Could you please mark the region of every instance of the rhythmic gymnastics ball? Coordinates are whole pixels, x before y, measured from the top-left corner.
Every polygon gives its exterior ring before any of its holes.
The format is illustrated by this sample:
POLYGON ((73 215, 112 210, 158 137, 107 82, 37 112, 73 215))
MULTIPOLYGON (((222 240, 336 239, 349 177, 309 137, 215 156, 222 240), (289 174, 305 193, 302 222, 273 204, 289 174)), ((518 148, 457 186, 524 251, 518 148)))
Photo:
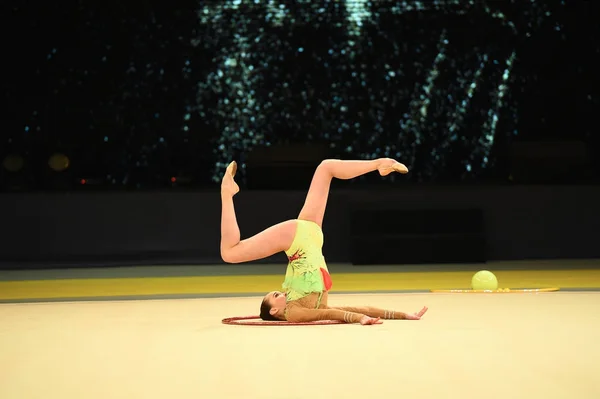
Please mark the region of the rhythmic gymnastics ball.
POLYGON ((473 290, 498 290, 498 282, 496 277, 491 271, 483 270, 476 273, 472 278, 471 285, 473 290))

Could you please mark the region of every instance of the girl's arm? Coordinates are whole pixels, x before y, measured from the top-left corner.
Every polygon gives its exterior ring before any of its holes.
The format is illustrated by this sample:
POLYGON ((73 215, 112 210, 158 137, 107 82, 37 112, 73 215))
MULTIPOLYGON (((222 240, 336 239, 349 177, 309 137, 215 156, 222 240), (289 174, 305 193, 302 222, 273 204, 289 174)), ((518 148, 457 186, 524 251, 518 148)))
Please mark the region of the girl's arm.
POLYGON ((342 321, 348 323, 359 323, 364 325, 373 324, 379 324, 382 322, 377 318, 373 318, 364 314, 355 312, 329 308, 330 309, 309 309, 298 306, 294 306, 287 309, 286 316, 286 320, 290 322, 305 322, 329 320, 342 321))
POLYGON ((373 318, 378 318, 390 320, 419 320, 428 309, 429 308, 425 307, 420 311, 418 313, 410 314, 398 311, 392 310, 381 309, 373 307, 332 307, 328 309, 334 309, 347 312, 350 312, 363 314, 373 318))

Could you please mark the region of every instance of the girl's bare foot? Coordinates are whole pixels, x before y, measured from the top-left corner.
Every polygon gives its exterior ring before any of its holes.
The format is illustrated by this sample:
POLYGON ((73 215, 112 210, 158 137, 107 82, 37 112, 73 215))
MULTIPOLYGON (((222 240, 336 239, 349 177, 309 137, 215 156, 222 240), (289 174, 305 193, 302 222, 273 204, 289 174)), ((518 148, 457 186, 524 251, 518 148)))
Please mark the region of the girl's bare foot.
POLYGON ((235 181, 234 177, 237 171, 237 163, 234 161, 228 165, 222 180, 221 191, 222 193, 227 194, 233 196, 239 192, 239 187, 235 181))
POLYGON ((403 164, 393 159, 389 158, 384 158, 379 160, 379 164, 378 168, 377 168, 381 176, 386 176, 393 172, 397 172, 403 174, 408 173, 408 168, 403 164))

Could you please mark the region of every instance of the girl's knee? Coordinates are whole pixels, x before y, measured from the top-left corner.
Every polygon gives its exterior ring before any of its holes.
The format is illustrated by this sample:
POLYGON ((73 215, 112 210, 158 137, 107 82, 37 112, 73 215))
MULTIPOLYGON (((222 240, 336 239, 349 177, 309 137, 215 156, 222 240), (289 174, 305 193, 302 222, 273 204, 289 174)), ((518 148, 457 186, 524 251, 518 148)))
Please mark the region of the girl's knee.
POLYGON ((222 260, 226 263, 236 263, 232 261, 233 259, 231 256, 229 251, 227 250, 221 249, 220 253, 222 260))
POLYGON ((333 159, 328 159, 321 161, 321 162, 317 167, 315 173, 316 176, 321 175, 326 176, 330 178, 333 176, 332 170, 332 165, 337 162, 339 162, 339 160, 333 159))
POLYGON ((220 253, 222 260, 226 263, 234 264, 243 262, 240 258, 236 253, 237 252, 235 247, 231 248, 221 248, 220 253))

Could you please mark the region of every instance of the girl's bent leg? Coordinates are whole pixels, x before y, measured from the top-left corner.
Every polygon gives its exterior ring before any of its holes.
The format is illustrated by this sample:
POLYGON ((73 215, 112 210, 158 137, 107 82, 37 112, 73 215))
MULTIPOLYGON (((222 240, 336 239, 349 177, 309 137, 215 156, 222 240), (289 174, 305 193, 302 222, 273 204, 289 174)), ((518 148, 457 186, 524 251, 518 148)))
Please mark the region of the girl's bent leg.
POLYGON ((244 240, 240 240, 240 232, 234 208, 233 197, 239 190, 239 189, 233 178, 235 174, 235 163, 232 163, 227 169, 223 178, 221 190, 222 213, 221 220, 221 236, 220 251, 222 259, 228 263, 239 263, 251 261, 268 257, 278 252, 284 251, 290 247, 293 241, 296 229, 297 222, 293 220, 288 221, 272 226, 250 238, 244 240))

